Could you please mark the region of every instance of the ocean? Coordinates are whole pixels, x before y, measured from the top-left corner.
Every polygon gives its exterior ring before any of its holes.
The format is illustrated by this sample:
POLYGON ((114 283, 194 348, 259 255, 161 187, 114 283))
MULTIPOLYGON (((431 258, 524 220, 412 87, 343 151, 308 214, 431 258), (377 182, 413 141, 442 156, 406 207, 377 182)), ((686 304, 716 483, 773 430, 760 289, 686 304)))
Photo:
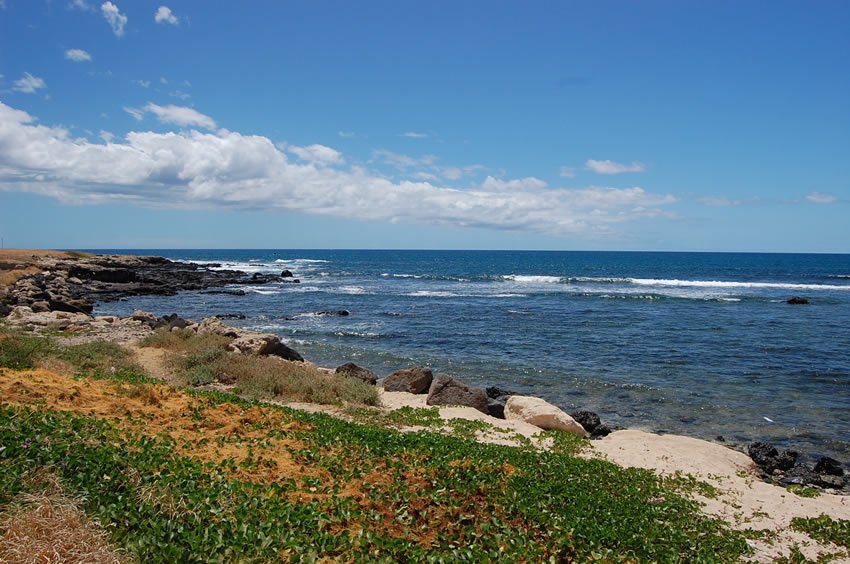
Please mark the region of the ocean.
POLYGON ((145 296, 97 305, 95 314, 128 314, 139 307, 159 315, 173 313, 196 320, 217 314, 243 314, 246 319, 227 321, 239 326, 276 333, 309 360, 330 367, 351 361, 383 375, 413 365, 426 365, 476 386, 497 386, 541 397, 569 411, 585 409, 597 412, 608 425, 681 434, 741 445, 756 439, 799 450, 807 457, 828 455, 850 463, 850 255, 613 252, 299 250, 150 250, 94 250, 126 254, 150 254, 252 272, 292 271, 301 283, 241 287, 244 297, 187 292, 175 297, 145 296), (788 305, 791 295, 809 299, 808 305, 788 305), (351 312, 346 316, 318 314, 340 310, 351 312))

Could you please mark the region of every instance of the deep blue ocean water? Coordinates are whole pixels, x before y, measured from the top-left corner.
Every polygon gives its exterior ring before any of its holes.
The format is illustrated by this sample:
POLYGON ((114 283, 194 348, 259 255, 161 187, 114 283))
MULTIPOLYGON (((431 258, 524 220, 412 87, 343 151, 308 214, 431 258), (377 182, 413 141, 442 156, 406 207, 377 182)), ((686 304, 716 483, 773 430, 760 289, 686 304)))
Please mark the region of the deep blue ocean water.
POLYGON ((139 297, 97 306, 97 314, 128 314, 135 308, 198 319, 220 313, 242 313, 248 318, 233 324, 279 334, 311 361, 332 367, 350 360, 384 375, 399 368, 425 364, 475 385, 495 385, 542 397, 568 410, 596 410, 608 424, 710 438, 722 435, 732 444, 763 438, 814 455, 827 454, 850 463, 850 255, 600 252, 269 250, 99 250, 128 254, 153 254, 179 260, 222 263, 222 267, 254 272, 292 271, 301 283, 243 287, 245 297, 188 292, 174 297, 139 297), (810 299, 810 305, 788 305, 785 300, 794 294, 810 299), (320 310, 350 310, 348 317, 315 315, 320 310))

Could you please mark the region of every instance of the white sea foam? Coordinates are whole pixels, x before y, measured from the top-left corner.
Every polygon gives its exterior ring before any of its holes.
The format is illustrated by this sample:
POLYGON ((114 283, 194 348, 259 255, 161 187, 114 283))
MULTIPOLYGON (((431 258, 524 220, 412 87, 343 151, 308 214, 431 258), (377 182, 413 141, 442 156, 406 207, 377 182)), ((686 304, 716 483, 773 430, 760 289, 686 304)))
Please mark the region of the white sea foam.
POLYGON ((421 290, 404 295, 414 297, 458 297, 462 295, 454 292, 444 291, 431 291, 421 290))
POLYGON ((527 294, 511 293, 500 293, 498 294, 483 295, 485 297, 500 298, 520 298, 527 297, 527 294))
POLYGON ((263 289, 251 287, 243 287, 244 291, 248 293, 253 293, 263 295, 274 295, 282 293, 281 290, 275 290, 263 289))
POLYGON ((643 286, 678 287, 710 288, 743 289, 751 288, 758 289, 778 289, 824 291, 850 291, 850 285, 805 284, 791 283, 759 282, 706 281, 700 280, 656 279, 650 279, 630 278, 629 281, 633 284, 643 286))
POLYGON ((353 295, 361 295, 367 293, 364 287, 356 286, 342 286, 336 289, 337 293, 353 295))
POLYGON ((328 260, 318 259, 276 259, 274 262, 278 264, 321 264, 330 262, 328 260))
POLYGON ((564 278, 557 276, 525 275, 518 275, 515 274, 503 276, 503 279, 520 283, 530 284, 537 283, 561 283, 564 278))

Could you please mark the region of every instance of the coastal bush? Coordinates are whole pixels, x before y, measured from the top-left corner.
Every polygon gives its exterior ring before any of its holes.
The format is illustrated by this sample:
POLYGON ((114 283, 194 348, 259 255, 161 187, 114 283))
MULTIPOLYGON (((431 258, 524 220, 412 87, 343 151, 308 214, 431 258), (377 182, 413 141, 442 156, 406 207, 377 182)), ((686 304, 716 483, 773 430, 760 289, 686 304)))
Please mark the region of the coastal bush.
POLYGON ((216 361, 216 368, 219 374, 224 375, 227 380, 235 382, 242 394, 251 399, 281 399, 285 401, 297 401, 324 404, 349 403, 363 405, 376 406, 380 404, 377 388, 360 380, 333 373, 328 373, 308 364, 282 361, 276 358, 261 357, 229 353, 216 361))
POLYGON ((141 346, 164 349, 170 352, 169 363, 176 368, 175 377, 189 386, 201 386, 216 382, 237 386, 240 393, 252 399, 273 399, 328 404, 350 403, 364 405, 379 405, 379 397, 376 388, 357 379, 325 372, 309 364, 286 362, 276 358, 228 352, 227 347, 233 339, 210 333, 196 333, 187 329, 174 331, 159 329, 140 342, 141 346))
POLYGON ((837 520, 833 519, 827 515, 823 514, 815 518, 807 518, 795 517, 792 521, 791 525, 793 529, 807 534, 818 541, 827 542, 831 542, 845 548, 850 548, 850 520, 839 519, 837 520))
POLYGON ((179 353, 198 353, 213 350, 226 350, 228 344, 234 339, 213 333, 196 333, 190 329, 181 329, 171 330, 167 328, 159 328, 139 342, 140 346, 144 347, 157 348, 179 353))
POLYGON ((33 369, 39 361, 50 356, 55 353, 55 346, 48 338, 12 328, 0 323, 0 367, 15 369, 33 369))
POLYGON ((56 349, 54 356, 60 360, 68 363, 73 367, 76 376, 83 377, 107 378, 138 383, 150 380, 142 368, 132 360, 130 352, 119 345, 106 341, 95 341, 56 349))

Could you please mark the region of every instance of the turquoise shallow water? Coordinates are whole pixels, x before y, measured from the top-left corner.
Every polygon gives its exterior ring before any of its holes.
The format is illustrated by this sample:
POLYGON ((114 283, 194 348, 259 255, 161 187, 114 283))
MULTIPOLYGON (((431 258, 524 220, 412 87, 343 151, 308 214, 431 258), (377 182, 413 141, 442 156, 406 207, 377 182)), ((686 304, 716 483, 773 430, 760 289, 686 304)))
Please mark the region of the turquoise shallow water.
POLYGON ((414 364, 427 364, 477 385, 497 385, 536 395, 569 409, 594 409, 610 424, 712 438, 721 434, 731 443, 764 438, 812 455, 827 454, 850 463, 850 255, 677 253, 284 250, 123 250, 114 252, 163 255, 171 259, 221 263, 223 267, 255 272, 292 271, 302 283, 244 287, 245 297, 188 292, 175 297, 142 297, 98 305, 97 313, 126 314, 139 307, 161 315, 174 312, 195 319, 220 313, 242 313, 247 319, 232 323, 280 334, 311 361, 331 366, 352 360, 382 374, 414 364), (795 294, 810 299, 810 305, 792 306, 784 301, 795 294), (320 310, 350 310, 346 317, 316 315, 320 310))

